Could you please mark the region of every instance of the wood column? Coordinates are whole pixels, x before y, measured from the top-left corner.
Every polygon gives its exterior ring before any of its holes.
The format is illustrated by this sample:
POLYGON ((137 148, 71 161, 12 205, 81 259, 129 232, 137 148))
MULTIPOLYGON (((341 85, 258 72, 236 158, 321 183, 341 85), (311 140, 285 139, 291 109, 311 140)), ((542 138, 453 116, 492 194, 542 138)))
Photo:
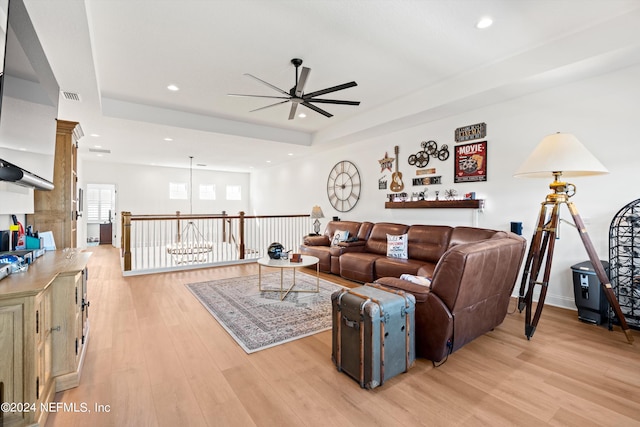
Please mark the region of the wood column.
POLYGON ((78 212, 77 165, 77 154, 78 140, 83 137, 83 132, 78 122, 58 120, 57 125, 53 183, 55 188, 50 191, 34 190, 34 214, 27 215, 27 224, 32 225, 34 230, 41 231, 52 231, 57 249, 77 247, 77 216, 78 212))

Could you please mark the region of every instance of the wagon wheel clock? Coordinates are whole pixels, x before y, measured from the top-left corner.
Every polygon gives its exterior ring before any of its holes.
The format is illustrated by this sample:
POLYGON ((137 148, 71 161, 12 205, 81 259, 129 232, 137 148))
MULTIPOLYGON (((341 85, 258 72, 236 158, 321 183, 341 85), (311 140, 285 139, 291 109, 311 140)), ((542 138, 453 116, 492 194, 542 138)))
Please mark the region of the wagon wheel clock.
POLYGON ((331 170, 328 177, 327 186, 327 192, 328 198, 332 206, 339 212, 347 212, 353 209, 358 201, 360 196, 361 186, 360 174, 356 166, 352 162, 344 160, 337 163, 331 170))

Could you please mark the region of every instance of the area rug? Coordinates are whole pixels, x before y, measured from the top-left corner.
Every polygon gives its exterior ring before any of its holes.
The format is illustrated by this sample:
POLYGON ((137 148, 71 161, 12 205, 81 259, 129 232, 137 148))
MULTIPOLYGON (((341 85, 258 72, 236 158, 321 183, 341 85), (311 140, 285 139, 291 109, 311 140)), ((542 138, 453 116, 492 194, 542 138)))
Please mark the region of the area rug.
MULTIPOLYGON (((203 305, 248 354, 311 335, 331 328, 331 294, 343 287, 321 279, 319 293, 290 293, 280 302, 280 292, 259 292, 258 287, 258 275, 189 284, 185 285, 203 305)), ((299 272, 296 275, 296 289, 316 289, 316 277, 299 272)), ((262 274, 262 289, 280 289, 280 272, 262 274)), ((292 282, 292 272, 284 271, 284 287, 292 282)))

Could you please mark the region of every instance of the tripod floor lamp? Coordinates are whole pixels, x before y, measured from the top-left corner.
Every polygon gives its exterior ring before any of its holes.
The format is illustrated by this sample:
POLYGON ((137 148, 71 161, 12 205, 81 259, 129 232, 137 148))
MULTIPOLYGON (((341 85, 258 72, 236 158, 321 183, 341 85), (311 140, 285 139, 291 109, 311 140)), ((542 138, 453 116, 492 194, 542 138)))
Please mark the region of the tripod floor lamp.
POLYGON ((582 145, 574 135, 565 133, 557 133, 545 137, 515 174, 514 177, 553 178, 553 182, 549 186, 552 191, 542 203, 533 237, 531 241, 524 268, 518 299, 518 308, 520 312, 525 308, 525 334, 529 340, 535 332, 544 304, 548 287, 556 237, 559 224, 559 205, 566 204, 577 228, 584 246, 609 303, 619 321, 629 343, 634 341, 607 276, 575 205, 568 200, 576 193, 576 186, 560 180, 566 177, 574 177, 605 174, 609 171, 582 145), (536 285, 541 285, 539 298, 533 315, 533 296, 536 285), (538 279, 542 271, 542 280, 538 279))

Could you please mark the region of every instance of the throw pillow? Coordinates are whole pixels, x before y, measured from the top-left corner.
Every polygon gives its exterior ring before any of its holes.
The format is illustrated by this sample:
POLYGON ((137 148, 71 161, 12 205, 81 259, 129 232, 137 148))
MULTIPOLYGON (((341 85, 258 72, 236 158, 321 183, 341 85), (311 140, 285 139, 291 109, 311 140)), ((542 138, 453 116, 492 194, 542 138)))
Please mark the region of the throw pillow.
POLYGON ((402 235, 391 235, 387 234, 387 256, 389 257, 403 259, 408 259, 408 236, 406 233, 402 235))
POLYGON ((338 243, 346 241, 349 235, 349 231, 347 230, 336 230, 334 234, 332 239, 331 246, 336 246, 339 244, 338 243))

